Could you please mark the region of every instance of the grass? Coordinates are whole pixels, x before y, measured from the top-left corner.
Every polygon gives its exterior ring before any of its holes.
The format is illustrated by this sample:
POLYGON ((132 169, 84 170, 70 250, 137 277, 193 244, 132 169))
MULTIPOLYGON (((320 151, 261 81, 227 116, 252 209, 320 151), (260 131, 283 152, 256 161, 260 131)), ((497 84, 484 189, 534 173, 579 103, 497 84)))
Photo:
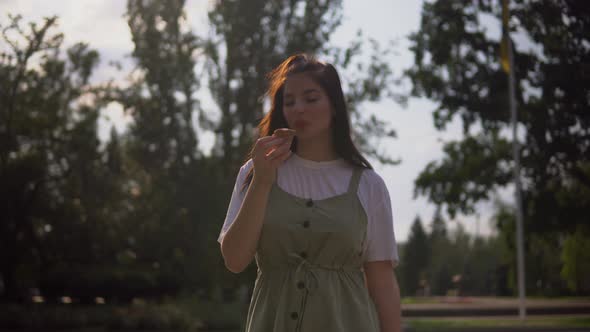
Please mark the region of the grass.
POLYGON ((440 303, 440 300, 436 298, 432 297, 403 297, 401 300, 401 304, 425 304, 440 303))
POLYGON ((590 296, 563 296, 553 297, 545 296, 527 295, 528 300, 529 299, 542 300, 546 300, 567 301, 590 301, 590 296))
MULTIPOLYGON (((90 332, 105 331, 147 331, 151 330, 170 331, 239 331, 246 320, 247 303, 225 303, 218 301, 202 301, 197 297, 188 294, 159 303, 138 301, 132 305, 65 305, 51 304, 29 305, 16 305, 0 304, 0 329, 25 330, 70 330, 90 332)), ((441 331, 465 331, 478 328, 562 328, 590 328, 590 316, 530 316, 525 322, 521 323, 517 317, 462 318, 458 317, 446 318, 405 318, 404 321, 412 332, 441 331)), ((439 303, 439 299, 433 298, 407 297, 402 300, 403 304, 439 303)))
POLYGON ((442 318, 438 319, 434 318, 406 318, 405 321, 412 331, 423 332, 429 331, 452 330, 457 330, 457 331, 476 328, 557 328, 583 328, 590 327, 590 316, 571 316, 551 317, 543 316, 541 317, 528 317, 523 323, 516 317, 476 318, 442 318))
POLYGON ((153 331, 183 331, 232 330, 240 328, 245 318, 247 307, 244 303, 224 303, 216 301, 201 301, 195 296, 186 296, 168 300, 161 303, 139 301, 129 305, 85 305, 41 304, 22 305, 10 304, 0 304, 0 329, 28 330, 33 329, 71 330, 112 331, 130 330, 153 331))
MULTIPOLYGON (((449 296, 431 296, 429 297, 402 297, 401 302, 402 305, 407 304, 433 304, 453 302, 480 303, 488 303, 501 301, 505 303, 512 301, 515 306, 518 302, 518 297, 500 297, 472 296, 459 297, 449 296)), ((590 297, 585 297, 581 296, 575 297, 553 297, 531 296, 527 296, 527 301, 538 301, 549 302, 557 304, 571 302, 571 303, 584 302, 590 302, 590 297)))
POLYGON ((241 303, 237 302, 225 303, 218 301, 204 301, 200 300, 196 297, 186 296, 174 299, 174 303, 185 312, 192 313, 200 318, 204 329, 232 329, 241 328, 246 319, 248 307, 248 303, 241 303))

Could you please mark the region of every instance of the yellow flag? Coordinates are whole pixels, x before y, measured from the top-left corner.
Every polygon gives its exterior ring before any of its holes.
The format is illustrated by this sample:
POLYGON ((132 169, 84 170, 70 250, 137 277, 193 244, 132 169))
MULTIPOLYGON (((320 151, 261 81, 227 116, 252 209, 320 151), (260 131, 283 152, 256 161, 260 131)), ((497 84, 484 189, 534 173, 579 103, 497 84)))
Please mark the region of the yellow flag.
POLYGON ((509 15, 508 10, 508 0, 502 0, 502 39, 500 44, 500 48, 501 64, 503 69, 506 73, 510 72, 509 47, 512 45, 509 45, 508 26, 509 15))

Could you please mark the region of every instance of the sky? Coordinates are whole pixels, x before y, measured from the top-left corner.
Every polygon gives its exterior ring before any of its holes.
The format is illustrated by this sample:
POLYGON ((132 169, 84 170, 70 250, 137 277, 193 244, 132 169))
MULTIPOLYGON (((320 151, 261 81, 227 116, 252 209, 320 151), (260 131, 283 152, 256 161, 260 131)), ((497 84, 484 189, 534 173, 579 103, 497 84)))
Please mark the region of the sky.
MULTIPOLYGON (((437 104, 423 98, 411 98, 405 108, 391 100, 362 104, 362 110, 389 122, 396 131, 398 138, 381 141, 381 148, 391 157, 402 159, 401 165, 385 166, 371 160, 376 172, 382 176, 389 190, 394 217, 394 228, 398 242, 403 242, 407 239, 410 227, 417 215, 428 225, 436 208, 423 197, 413 198, 414 180, 429 161, 438 160, 442 157, 443 142, 461 138, 461 123, 453 121, 445 132, 439 132, 433 127, 432 113, 437 104)), ((6 23, 6 13, 21 14, 24 22, 39 22, 43 16, 59 15, 59 30, 65 34, 64 46, 67 47, 79 41, 85 41, 100 53, 101 63, 93 78, 93 82, 104 82, 112 78, 121 79, 123 74, 108 63, 112 61, 120 61, 126 69, 131 67, 129 55, 133 49, 131 38, 124 16, 126 0, 64 0, 56 1, 34 0, 0 0, 0 22, 6 23)), ((343 22, 331 39, 335 46, 346 46, 359 28, 363 31, 363 36, 373 38, 384 45, 392 40, 396 42, 396 55, 392 60, 391 66, 396 76, 413 64, 413 58, 409 49, 408 34, 419 29, 422 1, 368 0, 361 1, 344 0, 343 22)), ((494 209, 491 203, 478 204, 478 216, 459 216, 449 222, 449 229, 455 228, 457 224, 462 224, 468 233, 486 235, 494 234, 489 219, 494 209)), ((120 106, 114 103, 106 108, 99 122, 99 136, 106 140, 113 125, 119 133, 124 131, 131 118, 124 115, 120 106)), ((186 11, 192 30, 199 35, 206 35, 206 20, 207 0, 187 0, 186 11)), ((212 144, 212 135, 200 135, 204 150, 212 144)), ((407 82, 399 88, 406 91, 410 88, 407 82)), ((492 27, 490 34, 499 34, 499 30, 492 27)), ((510 192, 503 192, 500 197, 509 197, 510 192)))

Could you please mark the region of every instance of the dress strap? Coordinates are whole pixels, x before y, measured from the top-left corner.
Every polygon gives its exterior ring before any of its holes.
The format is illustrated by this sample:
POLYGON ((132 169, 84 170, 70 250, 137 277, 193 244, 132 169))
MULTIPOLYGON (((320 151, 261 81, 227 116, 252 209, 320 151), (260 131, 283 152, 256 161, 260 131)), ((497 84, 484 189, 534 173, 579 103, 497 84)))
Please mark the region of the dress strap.
POLYGON ((354 194, 358 191, 358 187, 360 180, 360 178, 364 169, 365 168, 358 167, 353 168, 353 173, 349 183, 348 192, 350 194, 354 194))

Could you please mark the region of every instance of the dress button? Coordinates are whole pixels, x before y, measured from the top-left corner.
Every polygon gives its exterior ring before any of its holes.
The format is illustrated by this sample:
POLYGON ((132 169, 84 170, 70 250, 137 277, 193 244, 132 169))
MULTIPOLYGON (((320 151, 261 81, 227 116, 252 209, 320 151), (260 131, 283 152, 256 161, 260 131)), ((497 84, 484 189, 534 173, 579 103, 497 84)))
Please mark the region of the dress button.
POLYGON ((303 289, 305 286, 304 282, 301 281, 297 283, 297 287, 300 289, 303 289))
POLYGON ((303 224, 304 228, 308 228, 310 226, 310 222, 309 220, 305 220, 303 224))
POLYGON ((291 318, 295 320, 298 318, 298 313, 296 312, 292 312, 291 314, 291 318))
POLYGON ((300 253, 300 256, 304 259, 308 258, 307 257, 307 253, 304 251, 300 253))
POLYGON ((314 204, 312 200, 310 199, 309 199, 306 204, 307 207, 312 207, 314 204))

